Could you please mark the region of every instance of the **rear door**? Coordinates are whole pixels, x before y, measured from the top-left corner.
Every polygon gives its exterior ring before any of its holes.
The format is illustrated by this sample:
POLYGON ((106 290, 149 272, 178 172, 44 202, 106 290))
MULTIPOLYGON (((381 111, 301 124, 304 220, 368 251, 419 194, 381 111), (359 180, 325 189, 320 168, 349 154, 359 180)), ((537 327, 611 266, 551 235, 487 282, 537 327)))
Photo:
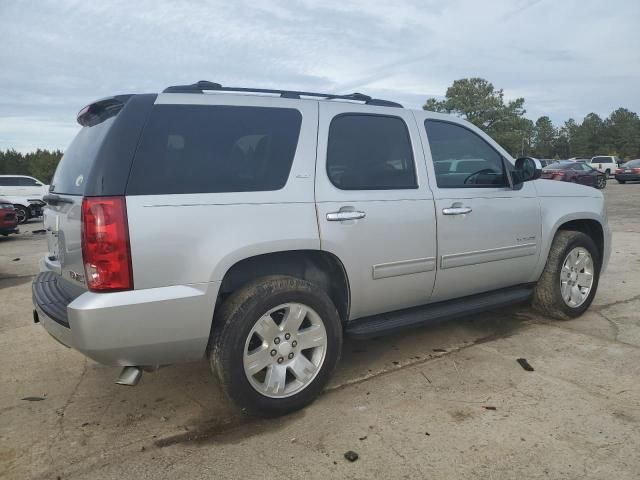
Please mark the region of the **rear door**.
POLYGON ((354 105, 341 103, 319 102, 319 122, 316 173, 316 202, 322 249, 335 254, 342 262, 350 280, 351 319, 426 303, 430 298, 435 278, 436 230, 433 197, 428 187, 424 160, 418 132, 411 112, 395 108, 354 105))
POLYGON ((490 139, 475 127, 453 121, 450 116, 416 112, 427 157, 427 166, 434 195, 438 227, 438 272, 432 301, 439 301, 488 291, 527 282, 536 266, 540 248, 541 227, 539 204, 533 182, 526 182, 518 191, 510 188, 505 168, 507 155, 490 139))
POLYGON ((0 196, 12 196, 19 195, 18 190, 18 177, 9 176, 0 177, 0 196))

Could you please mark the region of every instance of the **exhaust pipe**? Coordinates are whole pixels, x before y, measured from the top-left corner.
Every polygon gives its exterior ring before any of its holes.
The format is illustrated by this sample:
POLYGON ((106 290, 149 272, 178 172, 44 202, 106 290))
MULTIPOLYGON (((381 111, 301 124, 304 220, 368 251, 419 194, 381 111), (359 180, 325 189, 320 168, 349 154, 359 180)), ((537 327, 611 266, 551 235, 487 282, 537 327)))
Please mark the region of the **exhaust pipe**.
POLYGON ((127 366, 122 369, 120 374, 115 383, 121 385, 132 386, 136 386, 139 382, 142 375, 142 371, 139 367, 135 366, 127 366))

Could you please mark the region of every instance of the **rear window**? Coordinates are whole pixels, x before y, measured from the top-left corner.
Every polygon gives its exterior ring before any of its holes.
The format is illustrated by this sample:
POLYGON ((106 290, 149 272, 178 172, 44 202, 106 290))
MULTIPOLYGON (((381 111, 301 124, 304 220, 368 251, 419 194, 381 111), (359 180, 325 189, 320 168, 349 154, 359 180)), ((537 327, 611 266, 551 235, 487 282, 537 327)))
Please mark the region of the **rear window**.
POLYGON ((633 160, 624 164, 623 167, 628 168, 636 168, 640 167, 640 160, 633 160))
POLYGON ((90 127, 83 127, 65 152, 57 168, 52 181, 50 190, 55 193, 75 195, 83 195, 86 180, 105 137, 116 117, 112 117, 98 124, 90 127))
POLYGON ((302 117, 297 109, 235 106, 173 105, 156 105, 148 124, 145 128, 136 154, 127 188, 127 195, 209 193, 261 191, 279 190, 286 184, 297 146, 302 117))
POLYGON ((602 156, 604 157, 595 157, 591 159, 591 162, 594 163, 613 163, 613 159, 612 158, 607 156, 602 156))

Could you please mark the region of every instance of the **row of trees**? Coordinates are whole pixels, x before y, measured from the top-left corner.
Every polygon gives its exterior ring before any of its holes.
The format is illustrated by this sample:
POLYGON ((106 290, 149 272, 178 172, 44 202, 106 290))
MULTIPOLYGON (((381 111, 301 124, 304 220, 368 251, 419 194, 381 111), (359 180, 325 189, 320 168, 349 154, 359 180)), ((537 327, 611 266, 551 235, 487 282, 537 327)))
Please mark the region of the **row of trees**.
POLYGON ((588 114, 581 123, 571 118, 557 128, 547 116, 540 117, 535 122, 525 117, 524 98, 517 98, 505 103, 503 89, 497 89, 487 80, 480 78, 455 80, 442 100, 431 98, 427 100, 423 108, 427 110, 454 114, 462 117, 484 130, 514 156, 530 155, 541 158, 568 158, 573 157, 590 158, 596 155, 616 155, 626 160, 640 158, 640 119, 637 114, 625 108, 619 108, 603 119, 594 113, 588 114))
POLYGON ((0 150, 0 175, 8 174, 27 175, 32 176, 42 181, 49 185, 59 161, 62 156, 63 152, 59 150, 50 151, 41 149, 25 154, 10 149, 4 151, 0 150))
MULTIPOLYGON (((591 112, 579 123, 571 118, 557 128, 546 115, 539 118, 534 122, 525 117, 524 97, 505 102, 503 90, 497 89, 487 80, 480 78, 455 80, 442 100, 431 98, 427 100, 423 109, 454 114, 462 117, 484 130, 514 156, 530 155, 541 158, 566 158, 575 157, 590 158, 596 155, 616 155, 625 160, 640 158, 640 120, 637 114, 625 108, 619 108, 604 119, 591 112)), ((0 152, 0 174, 20 174, 33 176, 48 184, 63 153, 59 150, 50 151, 41 149, 25 154, 10 149, 0 152)))

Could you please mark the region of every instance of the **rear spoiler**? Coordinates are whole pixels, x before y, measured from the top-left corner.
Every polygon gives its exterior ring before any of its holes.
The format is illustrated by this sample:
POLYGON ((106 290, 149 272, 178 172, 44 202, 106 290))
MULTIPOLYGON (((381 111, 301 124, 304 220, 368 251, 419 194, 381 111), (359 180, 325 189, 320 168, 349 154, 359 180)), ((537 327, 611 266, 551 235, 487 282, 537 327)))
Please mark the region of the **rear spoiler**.
POLYGON ((122 109, 125 104, 134 94, 129 94, 127 95, 119 95, 111 97, 107 97, 96 101, 86 106, 79 111, 77 115, 77 121, 81 126, 86 127, 94 126, 115 115, 122 109))

